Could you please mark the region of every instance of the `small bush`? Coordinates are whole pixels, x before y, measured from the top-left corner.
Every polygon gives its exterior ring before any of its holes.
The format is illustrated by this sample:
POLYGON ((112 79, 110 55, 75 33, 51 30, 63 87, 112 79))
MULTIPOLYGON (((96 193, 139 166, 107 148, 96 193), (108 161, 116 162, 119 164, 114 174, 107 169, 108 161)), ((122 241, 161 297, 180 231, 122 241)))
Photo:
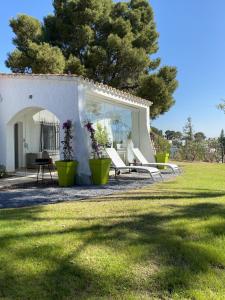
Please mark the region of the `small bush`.
POLYGON ((152 133, 151 137, 154 144, 154 146, 156 150, 157 153, 170 153, 171 146, 170 144, 164 137, 154 133, 152 133))
POLYGON ((6 169, 4 165, 0 165, 0 178, 3 178, 6 174, 6 169))

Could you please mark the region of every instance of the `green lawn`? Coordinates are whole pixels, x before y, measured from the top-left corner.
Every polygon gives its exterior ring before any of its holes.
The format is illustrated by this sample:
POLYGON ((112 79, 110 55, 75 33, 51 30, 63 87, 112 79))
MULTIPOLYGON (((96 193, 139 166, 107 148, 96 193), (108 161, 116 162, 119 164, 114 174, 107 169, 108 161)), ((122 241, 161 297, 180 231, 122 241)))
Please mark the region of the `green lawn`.
POLYGON ((185 173, 181 177, 143 189, 98 200, 32 207, 33 208, 0 210, 0 299, 128 299, 225 299, 225 165, 202 164, 184 164, 185 173))

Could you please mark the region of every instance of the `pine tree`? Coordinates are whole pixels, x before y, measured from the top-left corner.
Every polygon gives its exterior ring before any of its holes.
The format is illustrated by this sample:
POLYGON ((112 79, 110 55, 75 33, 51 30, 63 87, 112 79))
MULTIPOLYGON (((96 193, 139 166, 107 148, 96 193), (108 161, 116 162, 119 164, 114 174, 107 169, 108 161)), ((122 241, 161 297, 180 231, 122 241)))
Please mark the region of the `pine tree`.
POLYGON ((134 94, 152 101, 151 113, 152 119, 168 111, 175 102, 173 94, 178 84, 176 78, 177 72, 176 68, 168 66, 160 67, 160 59, 151 57, 158 52, 158 34, 155 23, 153 11, 148 0, 131 0, 127 2, 119 2, 115 3, 111 0, 53 0, 54 14, 44 18, 43 23, 27 15, 20 15, 10 21, 10 25, 15 35, 13 42, 16 48, 7 58, 6 64, 13 72, 30 73, 69 73, 86 76, 94 80, 134 94))
POLYGON ((193 133, 193 129, 192 120, 190 116, 189 118, 188 116, 187 121, 183 129, 183 137, 186 142, 186 144, 189 142, 193 141, 194 137, 193 133))
POLYGON ((224 163, 225 147, 225 138, 224 131, 222 128, 220 135, 219 139, 218 137, 219 146, 220 144, 221 155, 221 159, 222 163, 224 163))

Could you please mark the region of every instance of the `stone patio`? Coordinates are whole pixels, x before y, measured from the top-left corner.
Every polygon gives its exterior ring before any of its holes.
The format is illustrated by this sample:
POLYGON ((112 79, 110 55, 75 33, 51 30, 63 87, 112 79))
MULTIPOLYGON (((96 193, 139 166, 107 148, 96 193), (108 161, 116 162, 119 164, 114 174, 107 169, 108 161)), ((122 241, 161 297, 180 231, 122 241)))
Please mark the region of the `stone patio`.
MULTIPOLYGON (((48 175, 45 181, 36 183, 36 176, 34 173, 23 175, 25 174, 17 174, 17 176, 3 179, 0 180, 0 209, 5 208, 15 208, 28 206, 49 204, 67 201, 72 201, 81 200, 104 196, 111 195, 111 194, 133 189, 139 189, 153 183, 148 174, 144 173, 129 173, 120 175, 117 179, 113 176, 110 176, 109 184, 102 186, 76 186, 65 188, 58 187, 56 173, 52 182, 48 175)), ((175 176, 167 172, 163 172, 163 177, 165 181, 175 176)))

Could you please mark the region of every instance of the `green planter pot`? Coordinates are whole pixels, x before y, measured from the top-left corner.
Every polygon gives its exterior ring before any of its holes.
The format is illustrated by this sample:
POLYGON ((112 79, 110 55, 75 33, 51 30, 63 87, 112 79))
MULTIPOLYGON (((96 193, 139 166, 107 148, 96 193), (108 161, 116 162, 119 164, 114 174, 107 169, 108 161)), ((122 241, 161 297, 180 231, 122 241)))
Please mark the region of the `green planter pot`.
POLYGON ((77 172, 78 161, 56 161, 55 163, 58 172, 59 186, 64 187, 73 186, 75 183, 75 179, 77 172))
MULTIPOLYGON (((167 163, 169 160, 169 153, 157 153, 155 156, 156 162, 161 163, 167 163)), ((162 166, 158 166, 159 169, 166 169, 166 167, 162 166)))
POLYGON ((92 180, 93 184, 98 185, 103 185, 108 183, 109 177, 109 172, 111 163, 111 159, 105 158, 101 159, 90 159, 89 161, 89 165, 91 170, 92 176, 92 180))

